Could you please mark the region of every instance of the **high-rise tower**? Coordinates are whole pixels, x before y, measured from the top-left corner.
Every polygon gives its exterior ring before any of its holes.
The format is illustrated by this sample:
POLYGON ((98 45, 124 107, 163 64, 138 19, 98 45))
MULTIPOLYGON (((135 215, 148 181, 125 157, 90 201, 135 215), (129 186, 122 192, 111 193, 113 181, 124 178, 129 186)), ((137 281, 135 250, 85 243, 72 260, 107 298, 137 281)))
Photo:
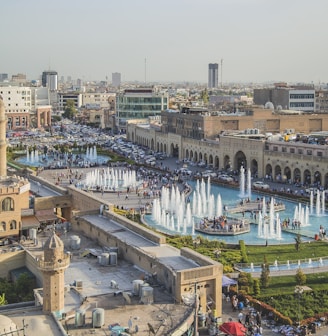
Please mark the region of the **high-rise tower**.
POLYGON ((38 266, 43 275, 43 312, 47 313, 51 313, 53 312, 60 316, 64 311, 64 272, 71 262, 68 254, 64 253, 64 245, 61 239, 53 232, 44 245, 44 257, 38 261, 38 266))
POLYGON ((219 69, 219 65, 216 63, 210 63, 208 66, 208 88, 210 89, 219 87, 218 86, 218 81, 219 69))

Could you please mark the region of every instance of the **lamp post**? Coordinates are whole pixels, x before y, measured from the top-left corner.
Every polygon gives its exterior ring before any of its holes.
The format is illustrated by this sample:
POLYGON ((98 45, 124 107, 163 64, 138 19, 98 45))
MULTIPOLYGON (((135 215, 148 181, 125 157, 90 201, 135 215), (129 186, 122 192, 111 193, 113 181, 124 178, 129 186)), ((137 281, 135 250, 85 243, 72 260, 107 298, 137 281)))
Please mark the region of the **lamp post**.
POLYGON ((303 293, 304 289, 300 286, 296 286, 295 289, 295 294, 297 294, 298 298, 298 324, 300 327, 300 302, 301 294, 303 293))

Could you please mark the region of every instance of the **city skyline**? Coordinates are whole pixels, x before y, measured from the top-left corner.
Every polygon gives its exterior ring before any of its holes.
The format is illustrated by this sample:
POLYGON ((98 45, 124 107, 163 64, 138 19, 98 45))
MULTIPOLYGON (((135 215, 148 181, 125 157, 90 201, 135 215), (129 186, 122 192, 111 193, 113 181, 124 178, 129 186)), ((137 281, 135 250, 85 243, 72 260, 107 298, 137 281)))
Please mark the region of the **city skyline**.
POLYGON ((134 1, 128 0, 123 2, 98 0, 91 3, 85 0, 67 2, 63 0, 45 3, 40 0, 23 1, 15 0, 3 4, 0 26, 5 33, 2 38, 0 73, 25 73, 29 79, 39 79, 44 70, 57 70, 60 79, 61 76, 91 80, 110 80, 112 72, 121 72, 122 81, 173 82, 194 82, 207 83, 208 63, 219 63, 223 60, 222 82, 268 82, 273 81, 327 83, 328 69, 324 66, 327 47, 324 42, 328 30, 325 20, 325 15, 328 5, 324 0, 316 0, 314 5, 302 0, 296 2, 279 0, 272 2, 263 2, 263 0, 186 0, 158 2, 147 0, 134 1))

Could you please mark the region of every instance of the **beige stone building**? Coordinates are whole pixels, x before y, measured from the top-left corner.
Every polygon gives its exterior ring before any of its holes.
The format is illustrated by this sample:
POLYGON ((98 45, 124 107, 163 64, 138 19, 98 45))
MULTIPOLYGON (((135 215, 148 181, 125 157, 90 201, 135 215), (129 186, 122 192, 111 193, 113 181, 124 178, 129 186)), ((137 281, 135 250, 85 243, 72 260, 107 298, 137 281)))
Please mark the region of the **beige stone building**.
POLYGON ((288 129, 294 129, 298 132, 307 133, 328 130, 328 114, 322 114, 318 115, 292 111, 275 111, 254 106, 252 107, 245 107, 245 109, 235 113, 224 113, 193 110, 189 113, 171 112, 166 111, 162 113, 162 133, 173 133, 186 137, 196 139, 216 139, 222 132, 229 131, 233 131, 251 129, 257 129, 259 133, 281 133, 288 129))
POLYGON ((128 124, 127 136, 129 140, 148 147, 152 150, 162 152, 181 160, 185 158, 194 162, 204 161, 208 166, 218 170, 229 170, 238 171, 241 167, 250 168, 253 175, 261 178, 269 177, 278 182, 299 182, 308 185, 314 184, 328 187, 328 176, 326 172, 328 161, 328 145, 306 144, 301 142, 293 142, 266 140, 262 133, 283 133, 288 130, 306 134, 328 129, 328 115, 304 114, 279 114, 267 109, 255 108, 250 115, 202 116, 202 126, 208 138, 198 139, 182 135, 188 125, 192 125, 191 121, 182 124, 178 122, 179 118, 186 119, 194 119, 193 115, 182 116, 178 113, 172 113, 176 127, 165 125, 166 121, 162 121, 162 131, 143 125, 128 124), (232 129, 237 132, 233 135, 232 129), (247 132, 239 132, 244 129, 247 132), (212 126, 206 127, 207 123, 212 126))

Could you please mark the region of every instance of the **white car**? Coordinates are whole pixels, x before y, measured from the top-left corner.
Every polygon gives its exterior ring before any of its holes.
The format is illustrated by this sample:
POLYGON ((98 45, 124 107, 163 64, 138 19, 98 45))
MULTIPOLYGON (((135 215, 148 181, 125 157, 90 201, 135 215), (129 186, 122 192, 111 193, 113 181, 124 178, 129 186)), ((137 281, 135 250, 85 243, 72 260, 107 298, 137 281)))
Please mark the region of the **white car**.
POLYGON ((218 176, 219 180, 220 180, 228 182, 233 182, 233 178, 230 176, 226 174, 222 174, 218 176))
POLYGON ((261 181, 257 181, 253 183, 253 187, 259 189, 269 190, 270 188, 270 186, 261 181))

